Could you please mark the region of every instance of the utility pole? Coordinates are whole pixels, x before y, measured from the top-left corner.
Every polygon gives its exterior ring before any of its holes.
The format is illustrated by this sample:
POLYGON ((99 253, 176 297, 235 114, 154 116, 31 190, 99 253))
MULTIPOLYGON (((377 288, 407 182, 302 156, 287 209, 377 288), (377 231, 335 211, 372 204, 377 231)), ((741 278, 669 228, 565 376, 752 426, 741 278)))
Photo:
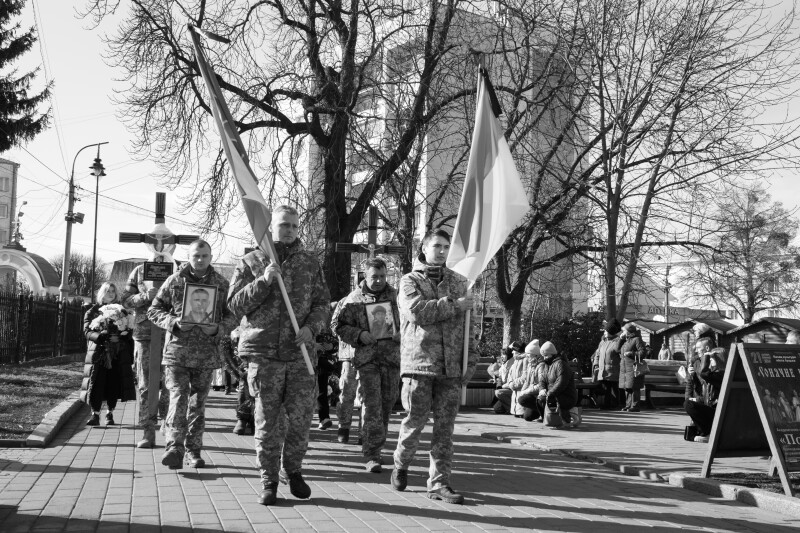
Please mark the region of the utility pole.
POLYGON ((100 143, 94 143, 83 147, 77 152, 73 161, 69 184, 68 201, 68 210, 65 217, 67 223, 65 248, 62 266, 62 275, 60 287, 59 286, 61 300, 66 301, 69 294, 69 289, 68 278, 71 247, 72 227, 73 223, 83 223, 84 213, 73 213, 75 198, 74 167, 78 156, 84 149, 97 146, 109 143, 107 142, 100 143))
POLYGON ((671 266, 671 262, 666 265, 665 284, 665 324, 669 324, 669 313, 670 309, 669 300, 669 293, 671 286, 669 282, 669 275, 671 266))

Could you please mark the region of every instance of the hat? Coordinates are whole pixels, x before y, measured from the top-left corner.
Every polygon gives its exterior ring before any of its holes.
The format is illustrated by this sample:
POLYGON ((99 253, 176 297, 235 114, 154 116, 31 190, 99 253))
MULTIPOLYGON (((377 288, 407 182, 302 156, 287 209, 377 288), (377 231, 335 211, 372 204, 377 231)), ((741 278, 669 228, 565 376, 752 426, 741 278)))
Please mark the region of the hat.
POLYGON ((621 330, 620 324, 616 318, 612 318, 611 320, 607 321, 604 328, 606 332, 610 335, 614 335, 620 332, 621 330))
POLYGON ((509 344, 508 348, 512 350, 520 353, 524 352, 525 348, 524 344, 520 341, 515 341, 510 344, 509 344))
POLYGON ((535 339, 526 346, 524 350, 526 354, 537 355, 541 355, 539 343, 539 339, 535 339))
POLYGON ((541 347, 541 355, 546 357, 550 355, 556 355, 558 352, 554 344, 547 340, 541 347))
POLYGON ((628 322, 623 328, 626 333, 634 333, 638 330, 636 326, 633 322, 628 322))
POLYGON ((713 333, 711 330, 710 326, 704 323, 697 323, 692 329, 695 335, 695 337, 699 339, 705 337, 712 337, 713 333))

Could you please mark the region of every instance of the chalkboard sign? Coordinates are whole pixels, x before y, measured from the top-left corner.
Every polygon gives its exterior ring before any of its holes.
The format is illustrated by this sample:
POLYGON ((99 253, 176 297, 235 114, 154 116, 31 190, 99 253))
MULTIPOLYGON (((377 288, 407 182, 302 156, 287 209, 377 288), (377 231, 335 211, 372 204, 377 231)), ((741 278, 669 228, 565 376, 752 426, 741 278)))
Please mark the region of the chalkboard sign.
POLYGON ((757 455, 771 455, 780 475, 785 492, 792 497, 793 492, 788 479, 788 472, 800 471, 800 345, 764 344, 739 344, 732 345, 709 441, 709 450, 703 468, 702 475, 708 478, 714 457, 731 457, 757 455))
POLYGON ((172 262, 145 262, 143 269, 143 281, 163 282, 173 273, 174 265, 172 262))

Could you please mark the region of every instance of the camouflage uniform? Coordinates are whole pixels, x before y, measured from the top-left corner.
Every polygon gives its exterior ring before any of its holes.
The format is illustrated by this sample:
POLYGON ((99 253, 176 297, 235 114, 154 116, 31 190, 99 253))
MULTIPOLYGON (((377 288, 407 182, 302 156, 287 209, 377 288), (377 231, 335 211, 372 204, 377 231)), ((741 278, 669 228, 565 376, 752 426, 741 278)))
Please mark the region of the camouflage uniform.
POLYGON ((205 401, 208 395, 214 369, 221 367, 222 362, 218 349, 218 342, 233 329, 233 318, 226 306, 227 281, 210 266, 202 277, 196 278, 188 262, 176 273, 167 278, 155 297, 147 315, 152 322, 166 331, 163 358, 165 369, 165 383, 170 395, 169 411, 164 423, 167 451, 174 448, 182 453, 186 450, 197 453, 201 450, 205 421, 205 401), (217 286, 216 319, 219 329, 216 335, 208 336, 197 326, 187 330, 176 329, 175 324, 182 315, 185 283, 198 283, 217 286))
MULTIPOLYGON (((406 470, 414 457, 421 433, 426 423, 429 412, 433 411, 433 428, 431 442, 428 490, 436 490, 449 484, 453 449, 452 434, 460 402, 459 387, 470 379, 478 362, 474 342, 470 342, 467 372, 462 379, 462 368, 464 329, 464 314, 455 303, 455 299, 466 296, 466 281, 449 269, 441 268, 441 279, 438 283, 427 276, 425 263, 420 258, 415 261, 413 271, 401 278, 398 303, 401 323, 401 372, 403 376, 402 403, 408 414, 401 424, 397 447, 394 453, 394 467, 399 470, 406 470)), ((474 339, 470 331, 469 339, 474 339)))
POLYGON ((390 415, 398 394, 400 356, 399 351, 399 343, 392 339, 381 340, 373 344, 365 345, 360 342, 359 337, 365 331, 369 331, 369 324, 365 304, 381 302, 386 302, 391 309, 395 325, 400 323, 397 305, 397 295, 395 289, 387 285, 382 292, 376 294, 368 290, 366 282, 362 281, 361 285, 349 294, 338 306, 332 319, 332 328, 342 342, 339 353, 345 352, 357 371, 361 389, 363 410, 362 441, 362 451, 366 459, 379 461, 382 448, 386 440, 390 415))
MULTIPOLYGON (((152 324, 147 317, 147 311, 152 302, 147 296, 148 288, 143 278, 144 265, 139 265, 131 272, 121 297, 121 301, 125 307, 134 309, 135 323, 133 331, 134 347, 134 355, 139 395, 139 425, 145 430, 145 437, 152 441, 155 436, 155 426, 157 422, 157 416, 150 417, 148 403, 151 328, 152 324)), ((165 388, 164 369, 161 365, 160 373, 158 413, 163 417, 167 412, 169 401, 169 395, 165 388)))
MULTIPOLYGON (((269 261, 262 251, 248 253, 238 264, 232 278, 228 298, 228 305, 240 323, 239 356, 249 360, 248 383, 255 400, 255 445, 263 482, 277 482, 281 455, 284 467, 288 474, 299 471, 308 446, 308 436, 316 398, 317 379, 307 371, 300 348, 295 343, 296 336, 285 308, 283 299, 277 282, 268 283, 263 276, 269 261), (278 429, 281 418, 286 420, 285 438, 278 429)), ((329 305, 330 297, 318 262, 314 254, 304 251, 301 242, 297 240, 290 245, 275 243, 284 283, 298 324, 309 328, 314 338, 326 328, 330 317, 329 305)), ((308 346, 312 364, 316 364, 312 345, 308 346)))

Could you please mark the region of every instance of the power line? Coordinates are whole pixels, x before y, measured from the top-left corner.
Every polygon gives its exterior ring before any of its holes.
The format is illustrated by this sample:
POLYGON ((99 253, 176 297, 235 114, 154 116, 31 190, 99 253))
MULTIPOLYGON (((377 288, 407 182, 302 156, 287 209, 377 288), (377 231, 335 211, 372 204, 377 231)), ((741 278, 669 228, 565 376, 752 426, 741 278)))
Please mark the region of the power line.
MULTIPOLYGON (((42 59, 46 82, 49 84, 51 80, 49 58, 46 50, 45 35, 44 29, 36 0, 32 0, 32 5, 35 24, 38 30, 39 36, 38 42, 42 59)), ((65 172, 67 171, 67 166, 62 139, 63 134, 60 129, 60 116, 58 103, 55 90, 51 94, 53 105, 53 109, 56 120, 54 125, 60 153, 65 172)))

